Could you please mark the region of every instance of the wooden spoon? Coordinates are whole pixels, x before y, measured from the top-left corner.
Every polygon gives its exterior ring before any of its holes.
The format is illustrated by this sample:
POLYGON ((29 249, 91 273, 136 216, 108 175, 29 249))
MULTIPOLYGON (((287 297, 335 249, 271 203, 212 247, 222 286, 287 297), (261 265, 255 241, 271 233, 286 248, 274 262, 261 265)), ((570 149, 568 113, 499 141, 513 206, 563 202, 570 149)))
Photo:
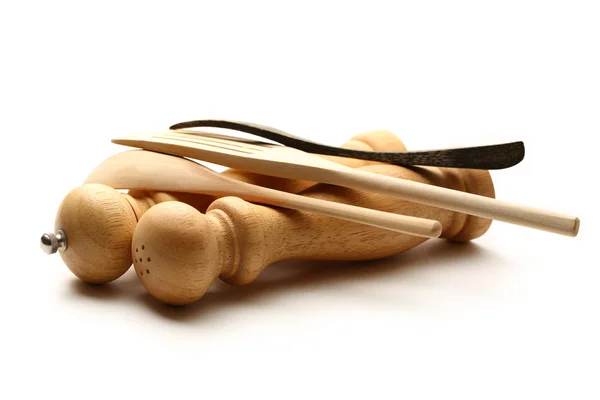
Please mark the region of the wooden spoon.
POLYGON ((182 158, 143 150, 119 153, 108 159, 95 169, 85 182, 102 184, 117 189, 135 189, 201 193, 219 196, 231 195, 255 202, 321 214, 407 234, 432 238, 440 237, 442 225, 437 221, 390 213, 312 198, 304 197, 254 185, 228 178, 192 161, 182 158))

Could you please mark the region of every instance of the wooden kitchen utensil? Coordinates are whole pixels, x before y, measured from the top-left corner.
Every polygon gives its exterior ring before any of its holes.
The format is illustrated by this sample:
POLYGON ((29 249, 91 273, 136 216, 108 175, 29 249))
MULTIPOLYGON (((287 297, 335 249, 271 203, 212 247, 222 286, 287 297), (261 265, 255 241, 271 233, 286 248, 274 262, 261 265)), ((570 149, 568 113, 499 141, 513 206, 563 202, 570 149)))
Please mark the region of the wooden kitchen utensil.
POLYGON ((409 166, 413 165, 481 169, 487 170, 508 168, 517 164, 523 160, 525 153, 523 141, 485 146, 423 151, 385 151, 373 152, 329 146, 307 140, 268 126, 238 121, 205 119, 179 123, 170 127, 171 130, 176 130, 200 127, 212 127, 230 129, 248 133, 272 140, 283 145, 310 153, 345 157, 383 162, 398 165, 409 166))
MULTIPOLYGON (((144 214, 134 232, 131 250, 135 260, 134 265, 138 277, 153 297, 170 304, 188 304, 202 297, 217 277, 231 284, 247 284, 254 280, 266 266, 283 259, 354 260, 376 259, 406 251, 424 242, 425 238, 387 231, 321 215, 250 204, 236 197, 225 197, 214 201, 205 216, 193 208, 180 202, 166 202, 153 207, 144 214)), ((374 193, 358 191, 337 186, 319 184, 302 192, 303 196, 350 203, 354 205, 439 220, 443 228, 442 236, 451 240, 466 241, 479 237, 489 229, 491 221, 374 193)), ((441 185, 486 196, 494 196, 493 184, 487 171, 434 168, 425 168, 414 170, 392 165, 370 165, 361 170, 434 185, 441 185)))
POLYGON ((385 194, 424 204, 537 229, 568 236, 576 236, 579 229, 579 221, 576 217, 466 193, 400 179, 396 179, 342 166, 293 148, 253 142, 237 141, 229 136, 185 131, 163 131, 143 135, 123 137, 112 139, 114 143, 175 155, 193 158, 261 174, 294 179, 309 180, 385 194))
MULTIPOLYGON (((258 174, 242 170, 228 169, 220 173, 230 178, 260 186, 291 193, 297 193, 316 184, 314 182, 289 179, 258 174)), ((398 151, 405 151, 406 147, 398 137, 389 131, 381 130, 375 130, 361 133, 354 136, 340 147, 342 148, 373 152, 383 149, 398 151)), ((133 189, 128 194, 135 198, 138 202, 145 198, 144 203, 153 204, 171 200, 177 200, 191 205, 200 211, 205 212, 209 205, 216 199, 214 196, 192 193, 156 191, 141 191, 133 189)), ((331 156, 320 156, 326 159, 339 164, 354 168, 375 164, 380 162, 352 158, 331 156)), ((142 216, 136 212, 138 219, 142 216)), ((89 183, 95 182, 85 181, 89 183)))
POLYGON ((303 197, 293 194, 262 187, 235 180, 219 174, 202 165, 183 158, 149 151, 139 150, 119 153, 108 159, 89 176, 87 181, 99 183, 117 189, 161 190, 179 192, 200 193, 218 196, 233 195, 250 201, 298 210, 318 213, 377 227, 419 236, 438 237, 441 232, 441 225, 436 221, 383 212, 366 208, 355 207, 344 204, 303 197))
MULTIPOLYGON (((343 148, 365 151, 378 151, 385 150, 397 152, 406 151, 406 147, 402 141, 394 134, 388 131, 382 130, 375 130, 362 133, 355 135, 347 142, 342 145, 343 148)), ((292 193, 297 193, 315 184, 315 182, 275 177, 271 176, 258 174, 243 170, 233 169, 229 169, 222 172, 222 174, 235 179, 262 186, 285 191, 292 193)), ((324 159, 353 168, 357 168, 378 163, 377 161, 373 161, 343 157, 320 155, 324 159)))

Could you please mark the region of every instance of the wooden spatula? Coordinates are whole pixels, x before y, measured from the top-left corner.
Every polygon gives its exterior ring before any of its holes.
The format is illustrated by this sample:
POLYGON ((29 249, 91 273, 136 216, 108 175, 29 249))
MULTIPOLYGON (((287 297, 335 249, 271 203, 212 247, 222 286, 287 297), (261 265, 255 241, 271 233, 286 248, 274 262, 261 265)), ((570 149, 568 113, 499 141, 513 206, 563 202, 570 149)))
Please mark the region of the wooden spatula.
POLYGON ((346 167, 289 147, 280 146, 252 141, 239 141, 225 135, 207 134, 185 131, 163 131, 144 135, 113 138, 113 143, 202 160, 212 163, 272 176, 321 182, 362 190, 376 192, 416 202, 477 216, 515 224, 569 236, 576 236, 579 229, 579 219, 571 216, 506 202, 486 197, 420 183, 388 177, 346 167))
POLYGON ((179 157, 147 151, 130 151, 117 154, 106 160, 92 172, 85 182, 103 184, 116 189, 134 189, 197 193, 220 196, 233 195, 250 201, 320 214, 412 235, 433 238, 441 236, 442 225, 437 221, 385 212, 302 196, 292 194, 258 186, 228 178, 192 161, 179 157))

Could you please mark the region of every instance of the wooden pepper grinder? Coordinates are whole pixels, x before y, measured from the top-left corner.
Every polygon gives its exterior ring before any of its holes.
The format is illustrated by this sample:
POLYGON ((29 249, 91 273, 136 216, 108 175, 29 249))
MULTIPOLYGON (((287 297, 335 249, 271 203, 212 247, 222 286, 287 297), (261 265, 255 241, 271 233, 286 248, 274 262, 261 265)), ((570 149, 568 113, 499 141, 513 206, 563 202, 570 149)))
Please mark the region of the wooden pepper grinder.
MULTIPOLYGON (((41 241, 42 250, 50 254, 58 251, 67 267, 81 280, 95 284, 106 283, 116 279, 125 273, 132 264, 131 244, 133 233, 139 219, 154 205, 167 201, 179 201, 190 205, 203 213, 215 198, 211 196, 187 193, 159 192, 130 190, 128 194, 122 194, 108 186, 96 184, 85 184, 70 192, 61 203, 55 221, 55 233, 43 235, 41 241)), ((351 149, 401 151, 406 150, 402 142, 392 133, 385 131, 373 131, 357 135, 342 146, 351 149)), ((224 174, 236 179, 280 190, 296 193, 315 184, 313 182, 297 181, 271 177, 235 170, 225 170, 224 174)), ((336 157, 326 157, 333 161, 346 165, 356 167, 374 163, 355 159, 336 157)))
MULTIPOLYGON (((196 301, 204 295, 217 277, 228 283, 239 285, 252 282, 264 268, 276 261, 288 259, 349 260, 364 260, 381 258, 411 249, 427 239, 344 221, 321 215, 251 204, 237 197, 223 197, 211 204, 205 216, 193 207, 180 202, 164 202, 150 209, 140 220, 133 236, 132 251, 137 276, 152 296, 168 304, 183 305, 196 301)), ((300 193, 303 195, 396 213, 438 220, 443 226, 443 238, 459 241, 467 241, 483 235, 491 224, 489 220, 376 194, 329 185, 319 184, 300 193)), ((493 184, 488 171, 435 168, 407 168, 391 165, 380 164, 361 167, 368 171, 469 192, 494 198, 493 184)))

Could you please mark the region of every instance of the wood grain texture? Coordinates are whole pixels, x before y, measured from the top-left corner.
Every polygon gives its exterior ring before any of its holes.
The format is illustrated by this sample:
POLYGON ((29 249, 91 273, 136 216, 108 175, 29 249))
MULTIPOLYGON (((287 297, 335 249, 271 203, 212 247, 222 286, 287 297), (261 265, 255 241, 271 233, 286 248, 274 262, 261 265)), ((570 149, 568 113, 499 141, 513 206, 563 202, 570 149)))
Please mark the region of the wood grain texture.
MULTIPOLYGON (((312 181, 291 179, 259 174, 248 171, 236 169, 229 169, 221 173, 224 175, 242 181, 265 187, 292 193, 297 193, 316 184, 312 181)), ((365 151, 380 151, 384 149, 395 151, 402 151, 406 150, 404 143, 395 135, 389 131, 381 130, 375 130, 361 133, 354 136, 340 147, 365 151)), ((368 165, 381 163, 377 161, 323 155, 322 158, 338 164, 353 168, 357 168, 368 165)))
MULTIPOLYGON (((82 185, 70 192, 64 199, 59 208, 55 222, 55 230, 61 229, 66 232, 69 244, 67 250, 59 252, 65 264, 78 278, 89 283, 105 283, 116 279, 128 270, 131 264, 131 239, 136 223, 135 214, 127 199, 112 188, 96 184, 82 185)), ((143 204, 138 207, 143 208, 143 204)))
POLYGON ((302 196, 249 184, 226 177, 190 160, 150 151, 139 150, 119 153, 108 159, 89 176, 87 181, 99 183, 118 189, 127 189, 162 190, 178 192, 201 193, 218 196, 234 195, 249 201, 322 214, 363 224, 424 237, 438 237, 441 232, 441 226, 437 221, 390 213, 302 196))
MULTIPOLYGON (((227 169, 220 174, 243 182, 291 193, 297 193, 316 184, 315 182, 282 178, 258 174, 247 171, 234 169, 227 169)), ((134 190, 129 190, 129 195, 134 196, 140 203, 156 204, 161 202, 177 200, 190 205, 204 213, 208 207, 217 197, 203 194, 144 190, 134 190)), ((402 141, 391 132, 383 130, 376 130, 357 134, 341 146, 342 148, 357 149, 368 151, 377 151, 383 149, 390 149, 396 151, 402 151, 406 149, 402 141)), ((321 156, 330 161, 353 168, 379 163, 374 161, 332 156, 321 156)), ((136 211, 136 215, 140 218, 142 214, 136 211)))
MULTIPOLYGON (((150 209, 140 220, 133 237, 132 252, 137 256, 134 265, 138 276, 148 291, 156 298, 166 303, 180 305, 194 302, 203 296, 217 277, 229 283, 240 285, 252 282, 264 268, 277 261, 287 259, 350 260, 367 260, 380 258, 406 251, 424 242, 425 238, 382 230, 311 213, 254 205, 235 197, 223 197, 211 204, 206 215, 185 204, 177 202, 166 202, 150 209)), ((469 240, 481 236, 489 228, 491 221, 379 194, 320 184, 301 192, 303 196, 439 220, 443 228, 443 236, 451 240, 469 240)), ((492 180, 486 171, 480 171, 432 168, 415 170, 389 165, 372 165, 361 168, 367 171, 462 190, 467 190, 486 196, 494 196, 492 180)))
POLYGON ((486 218, 492 219, 567 236, 577 236, 580 221, 577 217, 518 204, 506 202, 415 182, 392 178, 346 167, 292 148, 281 146, 262 145, 228 140, 218 135, 211 134, 207 137, 198 132, 190 133, 178 131, 168 131, 113 139, 113 142, 154 151, 193 158, 266 175, 305 180, 309 180, 376 192, 398 197, 408 200, 486 218))
POLYGON ((87 183, 73 190, 66 195, 58 209, 55 221, 55 231, 60 229, 66 233, 69 244, 67 250, 61 250, 59 253, 65 264, 79 279, 92 284, 106 283, 115 280, 125 273, 132 266, 131 242, 138 219, 149 209, 157 203, 167 201, 189 201, 191 205, 197 200, 184 193, 150 193, 142 191, 131 191, 127 194, 122 194, 111 187, 95 183, 87 183))
POLYGON ((516 142, 483 146, 423 151, 383 151, 375 152, 329 146, 307 140, 272 127, 253 123, 227 120, 204 119, 179 123, 171 126, 170 130, 178 130, 199 127, 214 127, 235 130, 248 133, 274 141, 278 143, 310 153, 368 160, 376 161, 405 166, 432 166, 491 170, 509 168, 521 162, 526 154, 523 142, 516 142))

